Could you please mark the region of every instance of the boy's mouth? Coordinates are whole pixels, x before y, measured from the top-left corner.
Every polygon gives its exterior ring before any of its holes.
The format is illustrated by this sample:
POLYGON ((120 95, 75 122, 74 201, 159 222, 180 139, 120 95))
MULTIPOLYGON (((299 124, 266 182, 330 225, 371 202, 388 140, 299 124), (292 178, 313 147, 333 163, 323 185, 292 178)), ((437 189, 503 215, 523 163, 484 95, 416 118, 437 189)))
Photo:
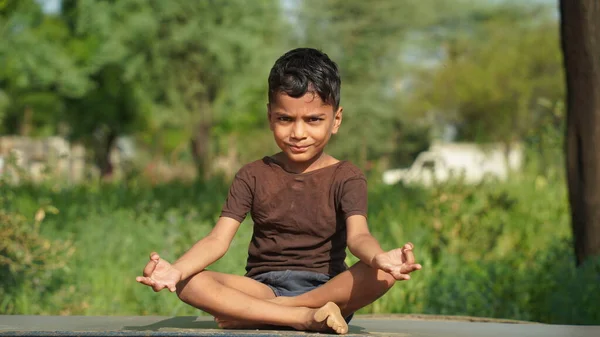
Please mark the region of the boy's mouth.
POLYGON ((290 150, 295 153, 302 153, 307 151, 308 150, 308 146, 301 146, 293 145, 289 145, 290 150))

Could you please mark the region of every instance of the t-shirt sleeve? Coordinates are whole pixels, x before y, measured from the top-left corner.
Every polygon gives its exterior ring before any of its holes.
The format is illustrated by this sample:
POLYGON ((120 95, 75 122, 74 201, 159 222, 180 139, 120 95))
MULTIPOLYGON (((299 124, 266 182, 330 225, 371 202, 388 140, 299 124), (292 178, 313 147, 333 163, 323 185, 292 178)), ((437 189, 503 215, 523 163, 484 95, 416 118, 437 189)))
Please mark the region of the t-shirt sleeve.
POLYGON ((353 215, 363 215, 367 218, 368 204, 367 182, 364 175, 361 174, 350 177, 344 181, 342 186, 339 204, 341 213, 342 213, 344 220, 353 215))
POLYGON ((244 220, 248 213, 251 209, 253 197, 253 191, 252 187, 253 185, 251 176, 244 167, 241 170, 237 172, 229 189, 228 194, 221 211, 221 216, 232 218, 240 222, 244 220))

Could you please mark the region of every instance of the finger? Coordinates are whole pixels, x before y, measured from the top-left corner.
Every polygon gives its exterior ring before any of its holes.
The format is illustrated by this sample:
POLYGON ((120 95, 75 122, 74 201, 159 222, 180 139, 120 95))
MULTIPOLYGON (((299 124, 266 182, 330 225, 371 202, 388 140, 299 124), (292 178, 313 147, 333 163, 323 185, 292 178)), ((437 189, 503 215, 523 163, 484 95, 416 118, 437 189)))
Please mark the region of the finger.
POLYGON ((148 277, 151 276, 154 271, 158 262, 152 260, 148 262, 143 271, 143 275, 144 277, 148 277))
POLYGON ((176 292, 176 287, 174 286, 170 286, 172 287, 169 287, 170 292, 176 292))
POLYGON ((406 274, 396 271, 395 271, 390 274, 397 280, 410 280, 410 275, 406 274))
POLYGON ((152 252, 150 255, 150 260, 152 260, 158 262, 158 261, 160 258, 158 253, 156 252, 152 252))
POLYGON ((410 249, 410 250, 414 249, 414 247, 413 243, 409 242, 407 242, 404 246, 405 249, 410 249))
POLYGON ((149 286, 154 286, 155 282, 151 279, 147 277, 142 277, 138 276, 137 278, 136 276, 136 281, 142 284, 149 286))
POLYGON ((158 292, 165 288, 165 285, 163 284, 157 284, 155 283, 152 287, 155 292, 158 292))
POLYGON ((403 253, 405 257, 406 260, 405 261, 406 264, 414 264, 415 262, 415 257, 411 247, 410 249, 403 248, 403 253))
POLYGON ((408 274, 416 270, 417 270, 421 269, 421 265, 417 264, 409 264, 401 266, 400 271, 400 273, 407 274, 408 274))

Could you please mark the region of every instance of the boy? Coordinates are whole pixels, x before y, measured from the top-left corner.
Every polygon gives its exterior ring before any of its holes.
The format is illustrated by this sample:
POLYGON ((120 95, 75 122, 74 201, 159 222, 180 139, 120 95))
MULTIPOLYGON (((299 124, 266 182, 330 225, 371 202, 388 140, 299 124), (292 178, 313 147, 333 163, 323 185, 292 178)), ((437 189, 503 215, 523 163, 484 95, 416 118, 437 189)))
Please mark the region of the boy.
POLYGON ((340 161, 323 152, 332 134, 337 133, 342 121, 342 108, 339 104, 341 82, 336 64, 317 49, 299 48, 288 52, 277 60, 269 75, 268 116, 270 129, 281 152, 246 165, 237 172, 218 220, 210 234, 199 241, 172 265, 154 253, 137 281, 159 291, 165 288, 177 293, 181 300, 213 315, 221 328, 254 328, 267 325, 286 326, 299 330, 344 333, 348 331, 347 323, 355 311, 373 302, 389 290, 396 280, 409 280, 409 273, 422 268, 415 261, 411 243, 385 253, 369 231, 367 224, 367 193, 365 176, 357 167, 346 161, 340 161), (250 244, 245 276, 230 275, 204 270, 225 254, 237 230, 247 213, 251 214, 254 224, 254 231, 250 244), (349 268, 344 264, 346 247, 361 261, 349 268))

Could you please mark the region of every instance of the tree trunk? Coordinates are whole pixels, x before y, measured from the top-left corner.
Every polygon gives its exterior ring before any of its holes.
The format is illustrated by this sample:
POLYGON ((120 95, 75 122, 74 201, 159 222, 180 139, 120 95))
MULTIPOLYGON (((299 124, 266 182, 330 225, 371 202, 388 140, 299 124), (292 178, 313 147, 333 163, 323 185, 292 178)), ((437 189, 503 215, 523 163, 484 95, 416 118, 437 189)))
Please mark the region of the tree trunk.
POLYGON ((26 106, 24 110, 23 118, 21 124, 20 131, 20 135, 24 137, 29 137, 32 129, 33 119, 33 110, 30 106, 26 106))
POLYGON ((580 265, 589 257, 600 255, 600 0, 560 0, 561 24, 561 40, 566 78, 567 99, 566 110, 567 114, 566 141, 565 145, 567 177, 571 210, 571 222, 574 239, 574 248, 577 264, 580 265))
POLYGON ((194 131, 191 141, 191 150, 196 166, 199 179, 208 179, 210 172, 210 152, 211 130, 211 124, 207 122, 199 122, 194 131))
POLYGON ((100 175, 103 180, 109 180, 113 177, 114 171, 114 166, 112 162, 111 155, 111 150, 117 138, 117 134, 113 131, 109 131, 105 136, 98 140, 98 145, 95 151, 96 164, 100 171, 100 175))

